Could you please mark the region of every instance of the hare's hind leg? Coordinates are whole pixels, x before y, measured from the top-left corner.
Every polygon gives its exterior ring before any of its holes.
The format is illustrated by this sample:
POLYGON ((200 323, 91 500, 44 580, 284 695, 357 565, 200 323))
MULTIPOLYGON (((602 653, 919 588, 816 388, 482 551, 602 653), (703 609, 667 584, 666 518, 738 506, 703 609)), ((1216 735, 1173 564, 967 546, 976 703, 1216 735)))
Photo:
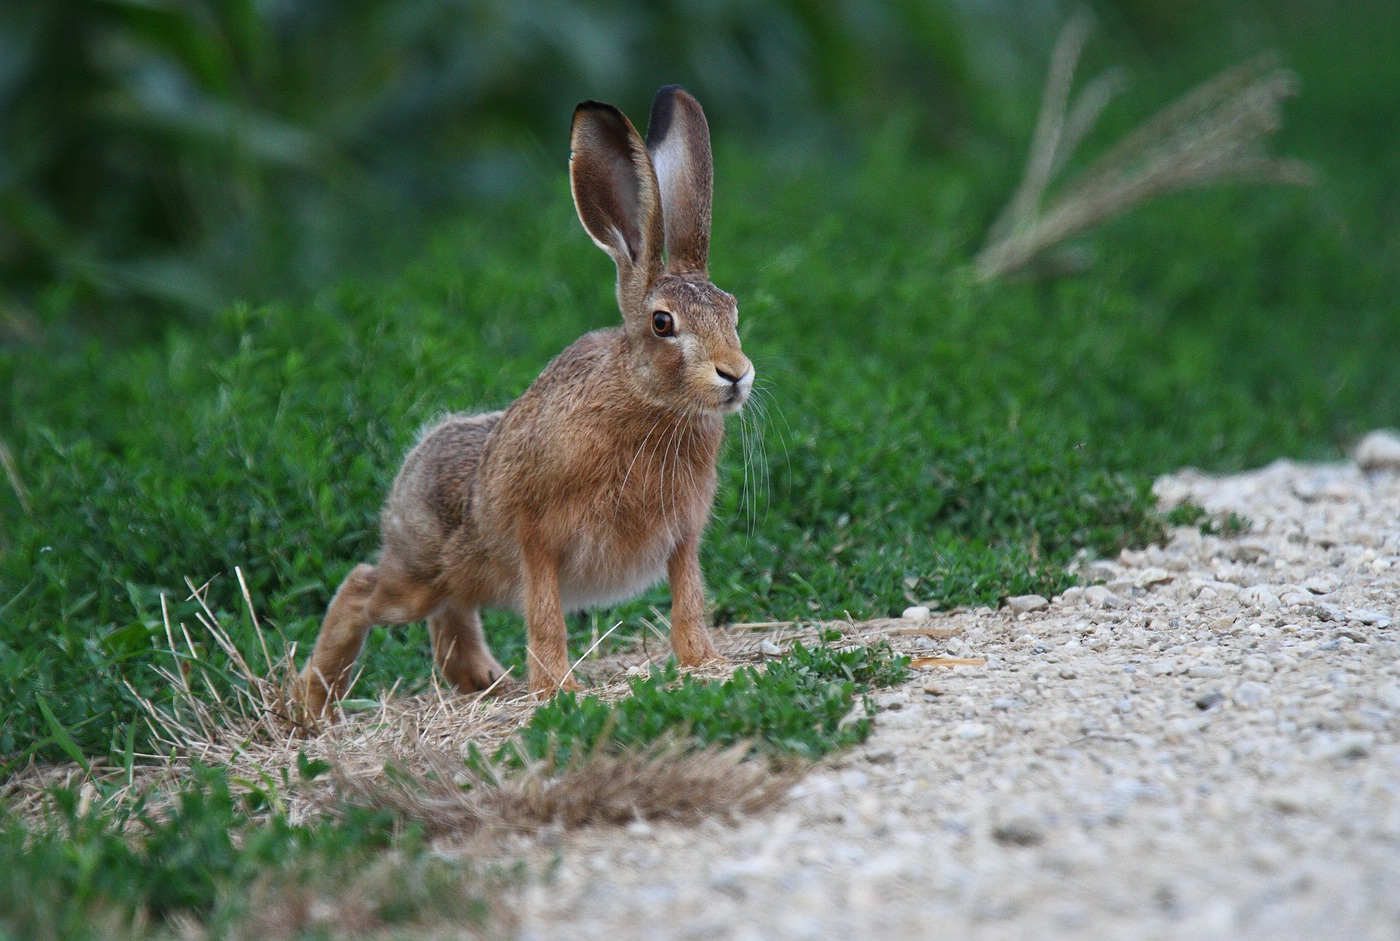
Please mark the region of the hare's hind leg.
POLYGON ((374 624, 405 623, 423 619, 441 601, 441 594, 431 587, 420 585, 388 567, 362 564, 355 567, 340 586, 329 607, 310 659, 299 678, 300 693, 307 708, 315 715, 327 714, 332 703, 345 694, 355 664, 368 631, 374 624))
POLYGON ((478 608, 448 599, 427 618, 436 663, 446 679, 464 693, 478 692, 494 687, 500 692, 505 686, 504 669, 492 654, 484 636, 478 608))

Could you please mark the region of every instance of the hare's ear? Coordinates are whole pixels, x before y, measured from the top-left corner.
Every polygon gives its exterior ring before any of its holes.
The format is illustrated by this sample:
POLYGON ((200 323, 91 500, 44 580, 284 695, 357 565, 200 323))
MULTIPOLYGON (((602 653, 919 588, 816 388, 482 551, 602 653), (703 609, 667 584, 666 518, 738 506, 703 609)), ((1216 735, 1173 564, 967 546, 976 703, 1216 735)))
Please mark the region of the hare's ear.
POLYGON ((677 84, 660 88, 654 99, 649 119, 646 143, 658 180, 663 216, 668 270, 673 273, 706 273, 710 238, 712 190, 712 162, 708 125, 699 103, 677 84))
POLYGON ((588 101, 575 108, 571 136, 570 180, 573 197, 580 220, 593 241, 612 256, 618 268, 618 297, 624 312, 638 305, 661 272, 663 241, 662 214, 655 173, 644 143, 625 115, 611 105, 588 101))

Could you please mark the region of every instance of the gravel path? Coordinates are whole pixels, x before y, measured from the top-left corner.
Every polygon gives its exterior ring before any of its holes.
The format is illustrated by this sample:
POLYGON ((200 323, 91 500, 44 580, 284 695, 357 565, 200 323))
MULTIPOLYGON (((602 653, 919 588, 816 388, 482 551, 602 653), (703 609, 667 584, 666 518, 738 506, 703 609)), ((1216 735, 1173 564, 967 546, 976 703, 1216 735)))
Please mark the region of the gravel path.
POLYGON ((781 806, 758 817, 691 828, 637 822, 624 829, 582 831, 533 852, 537 862, 561 856, 551 878, 525 890, 521 937, 529 939, 804 939, 1001 938, 1400 939, 1400 470, 1400 438, 1372 435, 1356 453, 1363 465, 1302 465, 1281 461, 1259 471, 1220 478, 1184 471, 1157 482, 1164 504, 1190 500, 1217 514, 1238 513, 1253 525, 1238 537, 1204 536, 1193 527, 1176 530, 1167 544, 1089 566, 1088 582, 1054 599, 1013 599, 1004 608, 932 615, 928 626, 962 630, 952 639, 897 638, 904 651, 986 657, 986 667, 921 672, 908 686, 885 694, 869 743, 805 777, 781 806))

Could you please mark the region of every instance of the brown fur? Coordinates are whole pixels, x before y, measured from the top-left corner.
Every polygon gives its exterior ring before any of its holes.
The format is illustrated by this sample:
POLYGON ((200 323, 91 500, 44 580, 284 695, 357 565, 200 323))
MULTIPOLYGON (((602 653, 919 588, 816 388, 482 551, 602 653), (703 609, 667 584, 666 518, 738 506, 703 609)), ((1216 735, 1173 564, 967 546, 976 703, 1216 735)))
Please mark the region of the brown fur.
POLYGON ((658 92, 649 140, 644 144, 626 117, 610 106, 587 101, 575 113, 570 177, 579 218, 590 235, 616 261, 622 326, 586 334, 558 356, 505 412, 451 416, 429 431, 407 457, 382 512, 379 563, 358 565, 347 577, 331 604, 298 690, 315 713, 325 713, 344 692, 369 627, 428 619, 436 662, 446 678, 463 691, 480 691, 499 681, 502 671, 482 635, 479 612, 485 606, 523 611, 527 623, 529 690, 540 696, 570 686, 565 612, 626 599, 666 576, 672 589, 672 646, 684 666, 719 659, 708 633, 697 548, 711 511, 724 414, 740 409, 749 394, 754 370, 740 349, 735 301, 706 278, 711 192, 708 132, 698 102, 673 85, 658 92), (658 310, 671 315, 675 335, 659 335, 653 317, 658 310))

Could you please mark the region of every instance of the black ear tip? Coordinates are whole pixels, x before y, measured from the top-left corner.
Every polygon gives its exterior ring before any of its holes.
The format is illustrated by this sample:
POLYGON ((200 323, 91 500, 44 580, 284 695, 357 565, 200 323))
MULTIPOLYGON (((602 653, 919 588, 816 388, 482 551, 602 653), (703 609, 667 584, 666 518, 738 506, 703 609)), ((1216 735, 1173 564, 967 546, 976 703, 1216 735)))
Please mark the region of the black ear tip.
POLYGON ((575 119, 587 114, 595 114, 620 115, 621 112, 614 106, 606 103, 593 100, 585 100, 576 106, 574 114, 575 119))
POLYGON ((575 110, 572 125, 572 133, 576 144, 579 139, 590 139, 596 141, 610 141, 613 146, 626 150, 626 143, 635 133, 625 116, 617 107, 606 103, 589 100, 580 103, 575 110))
POLYGON ((678 96, 689 94, 678 84, 670 84, 659 89, 654 98, 648 122, 647 140, 649 145, 654 145, 663 140, 669 131, 673 121, 678 96))

